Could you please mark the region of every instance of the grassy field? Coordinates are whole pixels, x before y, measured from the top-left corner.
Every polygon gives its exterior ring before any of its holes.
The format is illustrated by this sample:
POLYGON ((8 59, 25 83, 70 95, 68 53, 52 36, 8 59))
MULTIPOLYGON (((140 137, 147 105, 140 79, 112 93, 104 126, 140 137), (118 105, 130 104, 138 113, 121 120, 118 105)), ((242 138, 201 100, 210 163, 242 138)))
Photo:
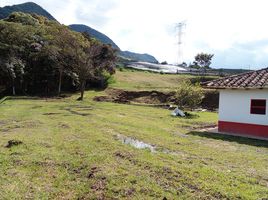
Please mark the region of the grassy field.
MULTIPOLYGON (((179 74, 181 75, 173 74, 163 74, 133 70, 129 69, 124 69, 123 71, 117 70, 116 74, 114 75, 115 81, 115 82, 110 85, 110 87, 119 89, 128 90, 148 90, 169 91, 174 91, 183 80, 188 80, 197 81, 201 77, 187 74, 179 74)), ((216 76, 207 76, 205 77, 209 79, 214 78, 219 78, 216 76)))
POLYGON ((172 90, 176 89, 176 88, 180 82, 187 79, 193 78, 195 77, 191 75, 187 75, 165 74, 161 74, 149 72, 135 71, 128 70, 124 71, 123 72, 118 70, 115 75, 115 80, 117 81, 110 86, 110 87, 127 90, 162 90, 172 90))
MULTIPOLYGON (((170 111, 158 108, 97 102, 91 101, 94 96, 104 94, 100 92, 88 91, 84 102, 76 102, 77 95, 64 99, 14 99, 4 101, 0 105, 0 189, 1 199, 161 199, 165 198, 170 199, 264 199, 268 197, 268 146, 267 142, 203 133, 194 130, 217 123, 217 113, 203 112, 193 113, 194 117, 186 119, 170 117, 170 111), (152 152, 148 149, 138 149, 130 145, 122 143, 118 138, 119 135, 139 140, 155 146, 156 151, 152 152), (10 140, 20 140, 22 144, 8 148, 6 146, 10 140)), ((156 87, 161 87, 161 83, 156 87)))

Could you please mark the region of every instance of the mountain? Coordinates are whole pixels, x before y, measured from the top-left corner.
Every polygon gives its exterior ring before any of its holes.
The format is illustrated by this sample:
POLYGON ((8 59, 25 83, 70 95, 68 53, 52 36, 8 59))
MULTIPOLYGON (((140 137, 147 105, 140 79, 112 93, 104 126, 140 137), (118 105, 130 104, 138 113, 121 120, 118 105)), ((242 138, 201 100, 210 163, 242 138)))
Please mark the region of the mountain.
POLYGON ((147 54, 143 54, 135 53, 128 51, 120 51, 119 55, 125 58, 127 58, 134 61, 148 62, 151 63, 158 63, 158 61, 154 56, 147 54))
POLYGON ((51 20, 56 20, 53 16, 40 6, 32 2, 29 2, 25 3, 11 6, 7 6, 0 8, 0 19, 3 19, 7 17, 13 12, 17 12, 34 13, 43 16, 51 20))
POLYGON ((158 63, 158 62, 154 56, 147 54, 141 54, 128 51, 121 51, 120 49, 109 37, 102 33, 88 26, 80 24, 73 24, 69 26, 72 30, 79 32, 86 32, 91 36, 102 42, 106 44, 111 44, 113 48, 117 49, 119 52, 119 56, 131 61, 137 61, 154 63, 158 63))
MULTIPOLYGON (((128 51, 121 51, 117 44, 116 43, 112 41, 109 37, 102 33, 88 26, 80 24, 73 24, 69 26, 72 30, 79 32, 87 32, 89 35, 106 44, 111 44, 113 48, 117 49, 119 53, 118 54, 120 57, 129 61, 137 61, 154 63, 158 63, 158 62, 152 55, 146 54, 141 54, 128 51)), ((7 6, 0 8, 0 19, 3 19, 7 17, 13 12, 18 12, 33 13, 46 17, 51 20, 56 20, 52 15, 40 6, 39 5, 32 2, 29 2, 25 3, 11 6, 7 6)))
POLYGON ((95 38, 103 43, 107 44, 111 44, 113 48, 118 49, 116 50, 120 50, 120 49, 109 37, 102 33, 88 26, 80 24, 73 24, 68 26, 70 27, 70 28, 75 31, 80 32, 87 32, 90 36, 95 38))

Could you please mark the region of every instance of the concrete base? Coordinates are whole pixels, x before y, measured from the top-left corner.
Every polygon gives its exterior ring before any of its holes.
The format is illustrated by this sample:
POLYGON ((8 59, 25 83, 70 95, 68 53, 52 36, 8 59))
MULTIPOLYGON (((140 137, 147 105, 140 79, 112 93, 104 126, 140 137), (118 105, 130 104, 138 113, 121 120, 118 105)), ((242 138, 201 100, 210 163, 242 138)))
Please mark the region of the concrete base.
POLYGON ((246 135, 242 134, 232 133, 222 132, 218 131, 218 127, 214 128, 210 128, 202 130, 202 131, 212 133, 224 135, 228 135, 233 136, 241 137, 253 139, 263 140, 268 141, 268 138, 254 136, 250 135, 246 135))

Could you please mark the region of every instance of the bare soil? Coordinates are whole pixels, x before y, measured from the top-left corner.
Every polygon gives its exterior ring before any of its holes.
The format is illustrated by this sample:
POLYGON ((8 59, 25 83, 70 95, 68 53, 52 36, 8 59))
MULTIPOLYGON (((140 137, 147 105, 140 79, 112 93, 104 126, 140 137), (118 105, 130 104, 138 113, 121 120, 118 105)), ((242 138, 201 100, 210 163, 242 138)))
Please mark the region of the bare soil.
MULTIPOLYGON (((165 106, 174 104, 175 96, 175 92, 171 92, 149 91, 128 91, 120 89, 108 89, 105 91, 107 95, 105 96, 98 96, 94 98, 94 101, 105 102, 111 102, 128 104, 133 103, 145 104, 152 105, 161 106, 165 106)), ((210 110, 214 110, 218 108, 219 96, 218 92, 207 90, 209 91, 205 91, 205 95, 203 101, 202 99, 201 107, 210 110)))

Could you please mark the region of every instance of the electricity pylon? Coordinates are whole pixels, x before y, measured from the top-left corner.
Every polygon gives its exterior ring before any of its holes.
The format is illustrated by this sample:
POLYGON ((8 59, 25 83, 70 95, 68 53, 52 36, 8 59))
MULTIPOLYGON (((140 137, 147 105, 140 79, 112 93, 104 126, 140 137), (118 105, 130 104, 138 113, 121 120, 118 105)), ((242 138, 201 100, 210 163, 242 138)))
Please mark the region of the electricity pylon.
POLYGON ((186 21, 183 21, 176 24, 176 29, 178 37, 178 64, 182 64, 183 60, 183 36, 185 33, 186 25, 186 21))

